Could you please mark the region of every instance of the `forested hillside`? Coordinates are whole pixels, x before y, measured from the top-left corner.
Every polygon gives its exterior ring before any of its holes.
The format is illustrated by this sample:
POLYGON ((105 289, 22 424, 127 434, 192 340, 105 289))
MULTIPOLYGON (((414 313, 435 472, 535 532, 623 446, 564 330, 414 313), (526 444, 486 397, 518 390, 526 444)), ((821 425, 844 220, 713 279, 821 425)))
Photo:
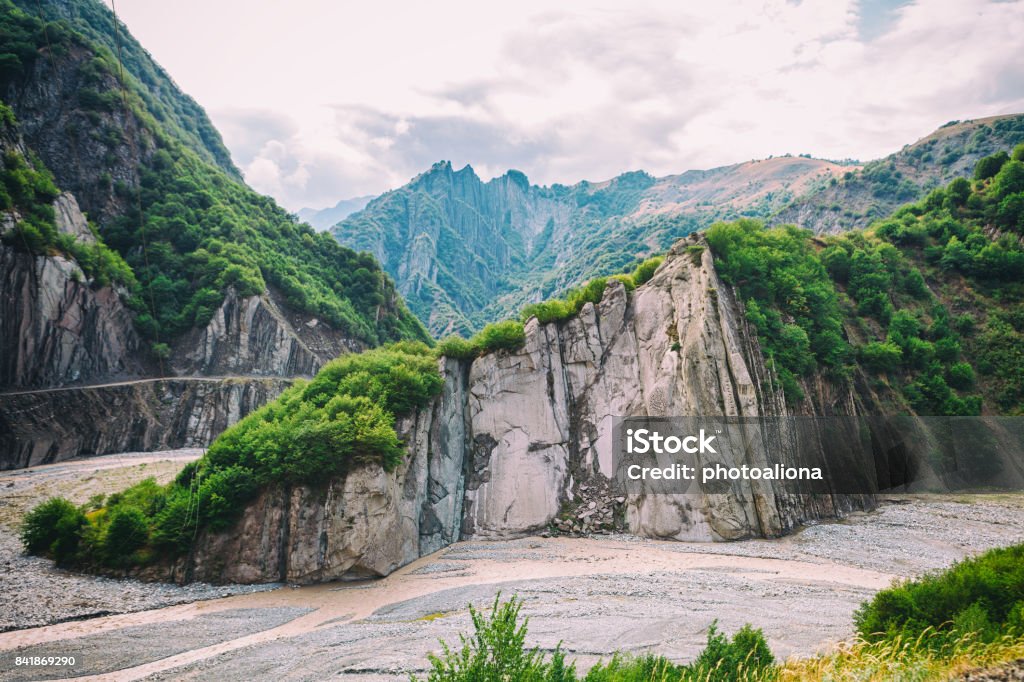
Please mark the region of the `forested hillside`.
MULTIPOLYGON (((6 117, 27 146, 30 168, 49 179, 33 197, 16 187, 14 193, 24 216, 3 237, 10 247, 44 253, 56 249, 88 259, 79 248, 54 232, 46 205, 58 189, 72 191, 95 224, 97 234, 128 266, 104 252, 101 265, 90 268, 105 278, 108 274, 125 285, 139 330, 151 340, 165 342, 190 329, 205 326, 230 287, 243 297, 274 288, 294 310, 315 316, 355 340, 370 345, 389 340, 427 337, 372 257, 357 254, 296 220, 269 198, 252 191, 241 180, 218 136, 202 109, 180 91, 121 26, 115 38, 113 16, 100 2, 26 2, 22 8, 4 0, 0 4, 0 94, 9 106, 6 117), (125 69, 122 75, 117 55, 118 40, 125 69)), ((25 175, 25 163, 8 155, 4 173, 25 175)))
POLYGON ((869 162, 859 169, 851 169, 823 186, 797 199, 769 220, 769 225, 794 224, 818 232, 832 232, 865 227, 874 221, 886 217, 903 204, 921 199, 933 189, 944 186, 957 177, 969 177, 978 161, 1001 150, 1010 149, 1024 140, 1024 116, 1018 114, 963 121, 951 121, 924 138, 884 158, 869 162))
POLYGON ((838 384, 865 379, 858 389, 875 395, 889 412, 943 415, 1020 414, 1024 411, 1024 190, 1024 144, 1009 154, 1003 151, 978 161, 971 179, 959 178, 865 230, 824 237, 791 226, 769 229, 754 221, 716 224, 706 234, 724 279, 736 287, 767 354, 774 362, 789 401, 798 404, 809 389, 805 378, 824 367, 838 384))

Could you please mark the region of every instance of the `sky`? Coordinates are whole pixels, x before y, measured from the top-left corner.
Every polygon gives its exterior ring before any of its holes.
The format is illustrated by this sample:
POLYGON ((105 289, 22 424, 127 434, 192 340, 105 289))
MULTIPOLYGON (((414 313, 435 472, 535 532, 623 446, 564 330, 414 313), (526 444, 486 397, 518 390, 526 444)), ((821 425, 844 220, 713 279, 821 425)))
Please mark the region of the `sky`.
POLYGON ((355 2, 351 0, 118 0, 117 15, 183 89, 205 107, 250 185, 291 209, 328 207, 341 199, 379 193, 400 186, 438 160, 471 166, 485 179, 515 168, 538 184, 602 180, 634 169, 664 175, 788 153, 867 160, 890 154, 948 121, 1024 111, 1024 0, 725 0, 699 3, 674 0, 520 0, 503 3, 468 0, 355 2))

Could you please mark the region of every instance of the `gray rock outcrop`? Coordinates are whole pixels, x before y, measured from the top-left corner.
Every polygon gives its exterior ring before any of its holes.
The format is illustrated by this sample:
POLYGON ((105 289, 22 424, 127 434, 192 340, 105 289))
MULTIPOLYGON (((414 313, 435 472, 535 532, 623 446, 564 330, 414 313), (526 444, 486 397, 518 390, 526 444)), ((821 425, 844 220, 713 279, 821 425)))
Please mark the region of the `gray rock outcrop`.
POLYGON ((115 384, 0 394, 0 470, 19 468, 60 461, 76 457, 111 453, 205 446, 230 425, 277 396, 291 383, 289 379, 213 379, 172 379, 137 380, 115 384))
POLYGON ((175 342, 176 350, 170 361, 176 374, 212 375, 247 374, 274 376, 311 376, 328 361, 346 352, 362 350, 365 346, 310 315, 292 313, 290 320, 277 292, 270 290, 259 296, 239 297, 234 289, 229 289, 224 300, 205 327, 191 331, 175 342))
POLYGON ((60 256, 34 256, 0 245, 0 342, 4 351, 0 356, 0 387, 10 388, 56 386, 77 382, 137 376, 144 370, 136 355, 140 347, 140 340, 132 325, 130 313, 121 302, 118 293, 109 286, 95 289, 90 286, 83 272, 73 260, 60 256))
POLYGON ((612 527, 647 536, 683 540, 724 540, 784 534, 800 523, 873 504, 872 499, 825 495, 796 497, 766 485, 736 484, 726 493, 691 495, 627 495, 614 488, 611 427, 616 416, 707 415, 758 416, 784 414, 782 397, 761 389, 769 377, 756 341, 748 335, 736 302, 716 274, 710 252, 686 247, 702 244, 697 236, 677 244, 651 281, 630 293, 613 280, 599 305, 587 304, 575 319, 545 324, 530 319, 522 349, 491 353, 471 362, 443 361, 444 389, 431 406, 403 420, 398 427, 410 455, 393 473, 371 466, 317 488, 270 489, 248 507, 230 531, 203 534, 190 555, 173 568, 177 580, 311 582, 388 573, 459 538, 508 537, 552 529, 581 533, 612 527))

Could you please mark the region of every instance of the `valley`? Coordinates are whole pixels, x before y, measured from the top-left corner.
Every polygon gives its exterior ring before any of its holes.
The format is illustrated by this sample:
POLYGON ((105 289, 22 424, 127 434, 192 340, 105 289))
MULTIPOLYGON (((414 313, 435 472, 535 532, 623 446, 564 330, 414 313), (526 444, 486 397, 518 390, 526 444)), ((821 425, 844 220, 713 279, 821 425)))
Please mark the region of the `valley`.
POLYGON ((204 679, 247 680, 254 674, 288 680, 308 680, 343 674, 346 679, 389 680, 424 670, 426 652, 438 650, 438 638, 451 642, 470 625, 467 604, 488 607, 497 592, 524 597, 532 641, 547 650, 559 642, 583 670, 616 649, 636 653, 653 649, 675 660, 688 660, 701 649, 708 625, 715 619, 729 632, 748 622, 762 628, 779 656, 810 655, 850 635, 850 616, 859 603, 892 581, 946 566, 961 557, 1024 539, 1024 496, 966 496, 956 500, 900 497, 884 500, 878 511, 850 516, 842 522, 813 525, 787 538, 718 544, 667 542, 613 534, 576 538, 533 537, 486 542, 460 542, 416 561, 383 579, 296 587, 187 586, 183 588, 65 575, 39 559, 19 557, 11 537, 17 513, 47 495, 61 494, 80 502, 104 486, 123 485, 152 474, 164 481, 199 453, 181 451, 106 457, 4 473, 0 528, 5 566, 1 586, 36 611, 6 625, 26 628, 0 634, 0 651, 46 655, 75 650, 85 663, 76 672, 112 680, 204 679), (71 579, 76 581, 73 593, 85 610, 109 614, 60 624, 73 610, 63 601, 71 579))
MULTIPOLYGON (((1017 106, 990 103, 881 158, 829 160, 764 147, 693 170, 665 144, 657 176, 621 147, 607 179, 536 185, 509 153, 500 165, 453 163, 473 135, 402 167, 392 156, 425 122, 399 119, 361 129, 369 110, 331 109, 330 118, 354 139, 308 145, 334 153, 370 134, 374 153, 358 159, 357 175, 386 174, 392 189, 372 197, 359 177, 359 197, 292 214, 281 198, 310 182, 322 206, 325 180, 287 162, 289 127, 267 112, 227 112, 224 138, 204 111, 100 0, 0 0, 0 593, 0 658, 78 654, 80 664, 57 675, 98 680, 394 679, 430 673, 432 682, 526 678, 554 682, 653 679, 713 682, 826 679, 886 680, 903 669, 925 680, 1024 657, 1024 244, 1024 115, 1017 106), (652 479, 626 482, 620 427, 631 421, 702 420, 672 437, 707 473, 684 490, 656 485, 671 460, 639 468, 652 479), (519 673, 452 672, 427 654, 490 626, 512 638, 477 654, 518 657, 519 673), (521 597, 530 637, 516 644, 513 596, 521 597), (577 673, 561 668, 559 642, 577 673)), ((2 666, 0 679, 50 679, 55 671, 2 666)))

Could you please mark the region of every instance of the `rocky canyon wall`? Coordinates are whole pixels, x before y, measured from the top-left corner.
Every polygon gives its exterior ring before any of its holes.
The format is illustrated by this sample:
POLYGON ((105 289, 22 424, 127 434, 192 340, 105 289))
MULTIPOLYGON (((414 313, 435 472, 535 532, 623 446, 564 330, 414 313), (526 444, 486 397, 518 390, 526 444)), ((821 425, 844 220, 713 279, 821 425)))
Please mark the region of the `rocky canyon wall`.
POLYGON ((511 537, 552 527, 581 532, 610 527, 664 539, 716 541, 783 534, 803 522, 874 504, 870 498, 826 495, 804 496, 786 494, 767 483, 734 483, 730 491, 697 495, 625 495, 613 482, 612 427, 614 417, 691 415, 768 416, 786 413, 781 396, 761 391, 768 377, 757 342, 748 334, 736 303, 715 272, 711 255, 697 236, 677 244, 651 281, 631 292, 612 280, 599 305, 587 304, 575 319, 545 325, 532 318, 526 325, 526 341, 521 350, 488 354, 471 362, 443 360, 444 389, 432 405, 398 424, 410 454, 393 473, 370 467, 316 489, 306 487, 266 490, 227 532, 203 534, 190 556, 173 567, 175 580, 311 582, 386 573, 460 538, 511 537))
POLYGON ((205 446, 230 425, 280 394, 292 381, 284 378, 170 378, 137 380, 112 384, 0 394, 0 470, 19 468, 60 461, 80 456, 205 446))

